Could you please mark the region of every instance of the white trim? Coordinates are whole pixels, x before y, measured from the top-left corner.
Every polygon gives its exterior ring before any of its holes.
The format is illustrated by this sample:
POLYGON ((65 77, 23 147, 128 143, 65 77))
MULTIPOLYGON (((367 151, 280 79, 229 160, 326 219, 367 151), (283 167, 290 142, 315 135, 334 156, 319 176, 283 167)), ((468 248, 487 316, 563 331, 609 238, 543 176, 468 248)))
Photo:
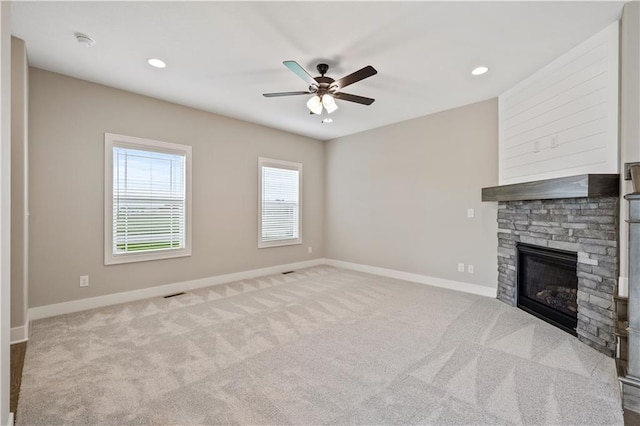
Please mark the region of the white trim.
POLYGON ((183 257, 192 256, 192 147, 188 145, 183 145, 167 142, 109 133, 104 133, 104 159, 105 163, 104 178, 104 264, 108 265, 183 257), (151 251, 141 251, 137 253, 131 253, 117 254, 113 253, 113 147, 119 147, 181 155, 185 155, 185 188, 186 192, 185 215, 185 247, 178 249, 151 251))
POLYGON ((14 414, 13 412, 9 412, 8 422, 8 426, 14 426, 14 414))
POLYGON ((258 245, 259 249, 302 244, 302 220, 303 208, 302 204, 303 180, 303 163, 273 159, 262 157, 258 157, 258 245), (262 239, 262 232, 263 190, 262 171, 262 167, 267 167, 298 171, 298 237, 293 239, 264 241, 262 239))
MULTIPOLYGON (((22 175, 23 183, 23 227, 22 242, 23 246, 22 261, 22 274, 23 278, 22 283, 22 311, 26 326, 28 327, 28 293, 29 271, 29 142, 29 67, 26 50, 26 42, 21 52, 23 64, 24 74, 22 84, 23 93, 24 98, 22 115, 23 121, 23 147, 22 158, 23 176, 22 175)), ((13 343, 13 332, 12 330, 11 335, 11 343, 13 343)), ((28 333, 25 331, 25 340, 28 333)))
POLYGON ((628 282, 628 277, 624 277, 620 276, 618 280, 618 295, 624 297, 628 297, 628 289, 629 291, 628 282))
POLYGON ((407 272, 342 261, 331 259, 325 259, 326 264, 331 266, 363 272, 393 278, 453 290, 494 298, 497 296, 497 289, 474 284, 461 282, 407 272))
POLYGON ((325 264, 325 259, 320 258, 311 260, 251 270, 181 282, 124 292, 54 304, 30 308, 28 314, 30 320, 35 320, 65 314, 112 305, 171 294, 216 285, 278 273, 286 271, 321 265, 325 264))
POLYGON ((11 339, 10 343, 13 344, 24 342, 28 340, 28 330, 29 326, 28 321, 25 325, 11 328, 11 339))

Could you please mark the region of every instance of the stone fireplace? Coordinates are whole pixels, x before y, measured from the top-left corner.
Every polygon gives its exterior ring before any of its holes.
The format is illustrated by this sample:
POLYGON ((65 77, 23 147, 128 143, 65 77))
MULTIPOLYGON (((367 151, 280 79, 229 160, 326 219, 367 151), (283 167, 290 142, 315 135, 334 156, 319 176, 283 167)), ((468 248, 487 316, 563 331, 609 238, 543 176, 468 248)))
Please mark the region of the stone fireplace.
POLYGON ((619 273, 619 214, 618 175, 581 175, 581 176, 497 187, 483 189, 483 201, 498 201, 498 299, 513 306, 517 306, 540 317, 550 313, 545 320, 577 336, 581 341, 610 356, 614 356, 616 347, 615 325, 616 319, 614 297, 617 293, 617 280, 619 273), (544 260, 544 252, 559 255, 563 260, 544 260), (524 278, 532 281, 533 289, 525 290, 521 285, 524 278), (606 184, 593 180, 592 176, 605 176, 606 184), (528 259, 523 258, 522 251, 530 254, 528 259), (573 316, 575 323, 564 321, 573 316), (575 259, 575 270, 571 265, 571 259, 575 259))

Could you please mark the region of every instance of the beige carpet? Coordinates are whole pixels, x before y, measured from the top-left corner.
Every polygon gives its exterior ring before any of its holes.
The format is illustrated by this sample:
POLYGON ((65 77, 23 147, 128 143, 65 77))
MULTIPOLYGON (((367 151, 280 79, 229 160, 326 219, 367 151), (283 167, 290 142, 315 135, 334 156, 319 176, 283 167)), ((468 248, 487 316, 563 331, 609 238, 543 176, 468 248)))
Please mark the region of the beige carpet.
POLYGON ((613 362, 571 336, 523 312, 493 299, 328 267, 315 267, 287 275, 277 275, 201 289, 170 299, 157 298, 33 322, 27 350, 17 420, 22 425, 89 424, 371 424, 623 424, 619 391, 613 362))

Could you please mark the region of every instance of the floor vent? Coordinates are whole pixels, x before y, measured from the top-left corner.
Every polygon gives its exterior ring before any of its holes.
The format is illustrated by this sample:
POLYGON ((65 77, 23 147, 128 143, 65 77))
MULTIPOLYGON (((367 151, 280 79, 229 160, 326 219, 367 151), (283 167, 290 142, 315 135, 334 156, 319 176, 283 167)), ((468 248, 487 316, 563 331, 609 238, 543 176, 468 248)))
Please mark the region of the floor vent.
POLYGON ((172 294, 164 296, 163 296, 166 300, 166 298, 170 298, 186 294, 185 292, 180 292, 178 293, 172 294))
POLYGON ((290 274, 296 272, 294 271, 287 271, 282 273, 283 275, 286 274, 290 274))

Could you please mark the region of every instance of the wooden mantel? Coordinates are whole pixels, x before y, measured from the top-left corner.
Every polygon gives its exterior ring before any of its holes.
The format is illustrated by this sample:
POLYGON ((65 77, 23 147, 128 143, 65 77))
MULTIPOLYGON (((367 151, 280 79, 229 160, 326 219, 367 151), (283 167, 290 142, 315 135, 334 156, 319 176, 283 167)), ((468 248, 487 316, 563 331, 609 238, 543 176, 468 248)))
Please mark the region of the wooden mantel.
POLYGON ((482 201, 514 201, 595 197, 608 197, 619 196, 619 174, 583 174, 573 176, 549 179, 544 180, 482 188, 482 201))

